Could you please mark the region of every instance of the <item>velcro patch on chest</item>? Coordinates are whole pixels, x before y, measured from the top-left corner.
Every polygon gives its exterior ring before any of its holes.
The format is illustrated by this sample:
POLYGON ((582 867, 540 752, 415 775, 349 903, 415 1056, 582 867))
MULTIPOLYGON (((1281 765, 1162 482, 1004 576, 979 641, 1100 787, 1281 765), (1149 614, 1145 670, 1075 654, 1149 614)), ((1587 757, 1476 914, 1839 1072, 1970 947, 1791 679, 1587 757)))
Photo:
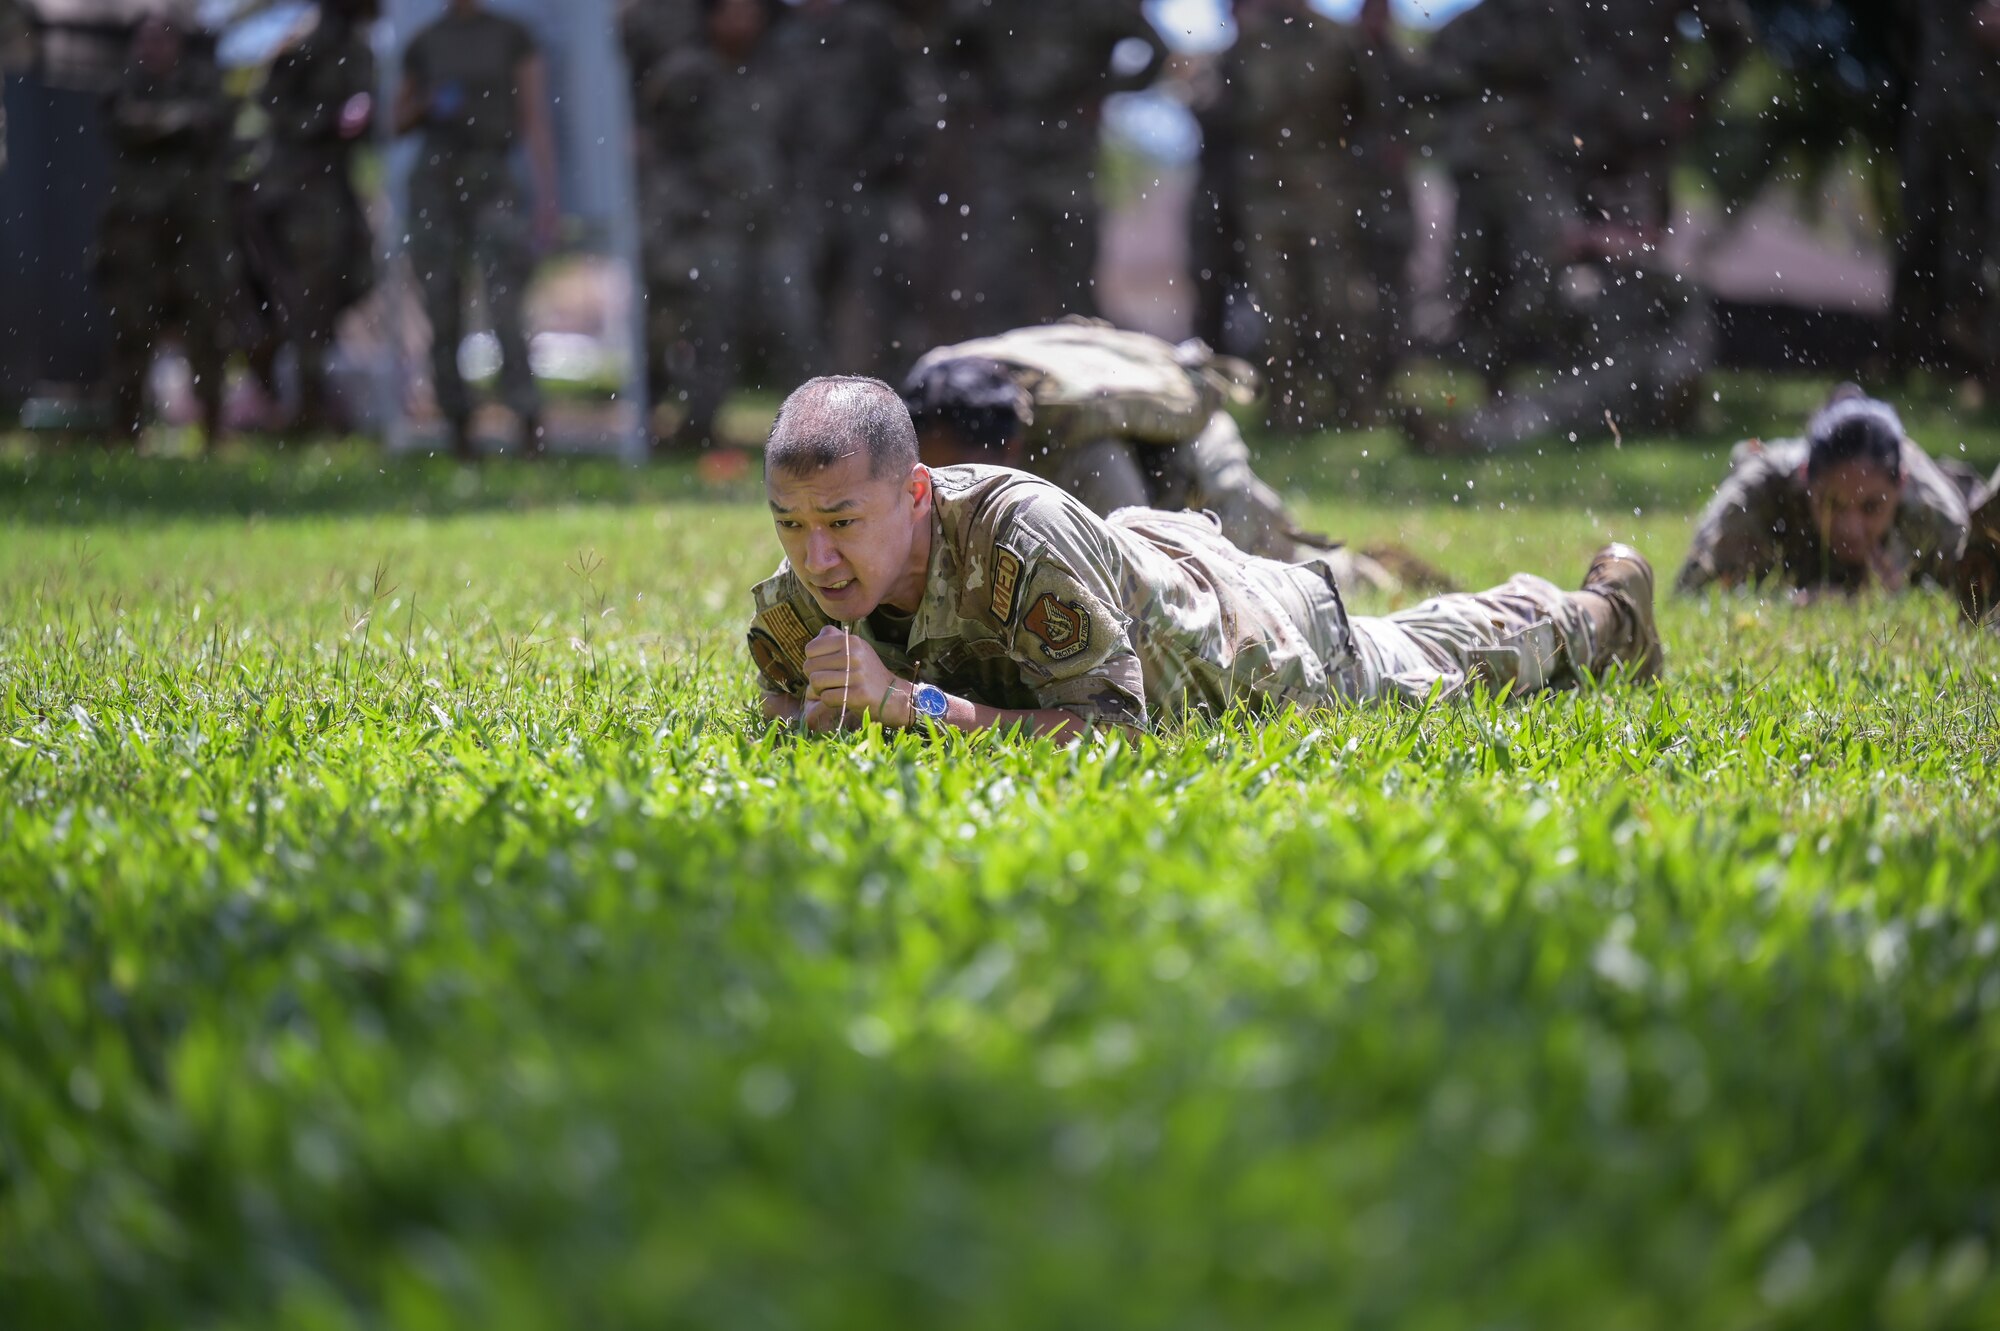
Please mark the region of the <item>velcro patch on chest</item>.
POLYGON ((1092 624, 1091 615, 1081 604, 1060 599, 1052 592, 1045 592, 1032 606, 1022 621, 1022 628, 1039 640, 1040 649, 1049 661, 1064 660, 1084 650, 1089 644, 1092 624))
POLYGON ((1016 596, 1023 562, 1014 552, 1003 546, 995 546, 993 553, 990 609, 994 618, 1002 624, 1011 623, 1014 615, 1016 596))

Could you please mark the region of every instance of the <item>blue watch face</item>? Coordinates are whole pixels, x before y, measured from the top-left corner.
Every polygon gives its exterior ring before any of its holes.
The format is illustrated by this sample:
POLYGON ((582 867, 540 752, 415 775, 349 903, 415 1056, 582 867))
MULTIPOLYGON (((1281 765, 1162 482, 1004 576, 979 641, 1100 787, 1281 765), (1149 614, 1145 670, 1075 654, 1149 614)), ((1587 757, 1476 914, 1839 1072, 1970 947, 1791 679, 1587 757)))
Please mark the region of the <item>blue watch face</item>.
POLYGON ((948 706, 948 697, 939 687, 926 683, 919 683, 913 688, 912 703, 914 711, 920 715, 936 720, 941 720, 945 717, 948 706))

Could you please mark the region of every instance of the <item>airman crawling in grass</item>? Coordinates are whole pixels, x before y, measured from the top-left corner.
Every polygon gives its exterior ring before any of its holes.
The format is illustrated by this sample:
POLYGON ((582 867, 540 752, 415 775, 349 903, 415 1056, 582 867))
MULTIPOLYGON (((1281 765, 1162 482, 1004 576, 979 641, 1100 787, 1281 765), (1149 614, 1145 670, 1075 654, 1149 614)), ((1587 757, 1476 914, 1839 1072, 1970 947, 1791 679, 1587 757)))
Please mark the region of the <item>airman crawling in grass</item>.
POLYGON ((1090 725, 1142 727, 1161 715, 1218 713, 1237 703, 1311 708, 1386 697, 1417 701, 1464 692, 1475 680, 1528 692, 1623 666, 1628 677, 1656 677, 1664 659, 1653 616, 1653 570, 1638 552, 1616 544, 1599 551, 1577 593, 1525 574, 1481 595, 1443 595, 1388 617, 1349 617, 1324 559, 1288 564, 1243 553, 1203 514, 1128 507, 1101 519, 1054 483, 993 465, 922 465, 909 410, 891 387, 869 378, 815 378, 790 395, 773 426, 766 453, 766 494, 786 560, 757 588, 748 645, 762 677, 765 715, 824 732, 871 717, 888 726, 1021 727, 1034 734, 1077 735, 1090 725))
POLYGON ((1682 592, 1779 579, 1802 601, 1827 591, 1855 592, 1872 583, 1894 593, 1917 581, 1954 585, 1970 529, 1968 498, 1977 498, 1978 477, 1948 469, 1910 439, 1894 409, 1851 384, 1838 387, 1811 420, 1805 438, 1739 443, 1732 457, 1732 470, 1705 511, 1675 586, 1682 592))

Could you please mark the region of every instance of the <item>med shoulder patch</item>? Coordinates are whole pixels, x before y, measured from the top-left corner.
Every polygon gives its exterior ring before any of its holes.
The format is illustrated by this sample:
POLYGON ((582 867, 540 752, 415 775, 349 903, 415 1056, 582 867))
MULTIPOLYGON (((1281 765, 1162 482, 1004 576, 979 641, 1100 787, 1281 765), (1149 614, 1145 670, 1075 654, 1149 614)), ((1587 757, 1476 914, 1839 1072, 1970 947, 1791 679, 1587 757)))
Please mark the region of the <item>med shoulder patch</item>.
POLYGON ((992 563, 990 613, 1001 624, 1011 624, 1015 611, 1015 604, 1022 568, 1021 558, 1007 547, 995 545, 992 563))

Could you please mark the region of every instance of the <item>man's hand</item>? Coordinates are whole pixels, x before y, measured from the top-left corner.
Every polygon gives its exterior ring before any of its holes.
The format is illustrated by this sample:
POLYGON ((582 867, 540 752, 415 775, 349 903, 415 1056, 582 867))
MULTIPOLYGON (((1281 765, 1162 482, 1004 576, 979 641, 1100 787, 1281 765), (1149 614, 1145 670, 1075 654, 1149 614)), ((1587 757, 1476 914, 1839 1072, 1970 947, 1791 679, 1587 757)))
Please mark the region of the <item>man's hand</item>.
POLYGON ((804 661, 808 676, 806 722, 814 730, 838 728, 844 716, 857 723, 864 714, 874 714, 886 724, 888 719, 880 715, 884 697, 896 679, 866 641, 833 625, 827 625, 807 645, 804 661), (814 704, 832 715, 815 724, 814 704))

